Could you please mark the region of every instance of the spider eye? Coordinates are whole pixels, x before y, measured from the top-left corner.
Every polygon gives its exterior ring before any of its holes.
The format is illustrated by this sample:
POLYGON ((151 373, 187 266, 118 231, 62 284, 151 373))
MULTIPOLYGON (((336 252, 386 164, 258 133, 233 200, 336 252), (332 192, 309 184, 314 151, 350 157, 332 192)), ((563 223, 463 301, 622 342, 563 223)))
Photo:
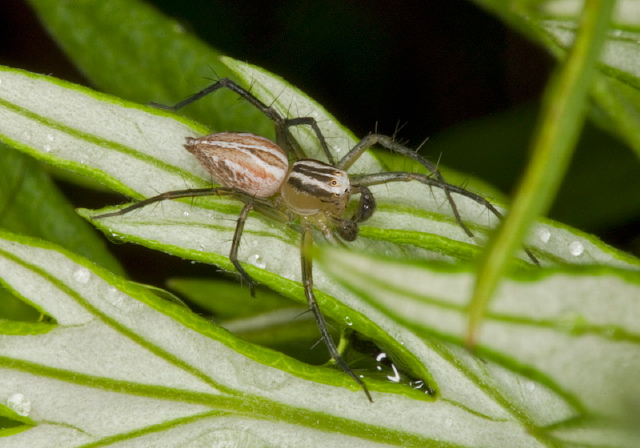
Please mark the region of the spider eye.
POLYGON ((315 160, 303 159, 294 163, 281 190, 282 197, 288 208, 300 215, 309 216, 319 213, 327 213, 337 218, 342 216, 350 196, 350 184, 348 175, 345 171, 339 170, 328 164, 315 160))

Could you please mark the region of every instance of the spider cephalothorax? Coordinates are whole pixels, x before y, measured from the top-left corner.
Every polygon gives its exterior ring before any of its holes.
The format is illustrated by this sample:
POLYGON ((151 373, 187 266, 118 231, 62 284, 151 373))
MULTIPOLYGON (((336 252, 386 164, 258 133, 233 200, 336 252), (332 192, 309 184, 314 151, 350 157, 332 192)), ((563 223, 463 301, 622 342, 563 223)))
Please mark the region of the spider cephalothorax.
MULTIPOLYGON (((254 293, 255 282, 238 261, 238 250, 245 223, 251 209, 270 210, 297 224, 301 232, 301 267, 305 296, 330 354, 337 364, 361 386, 371 402, 371 396, 363 380, 352 371, 343 359, 328 331, 324 317, 318 306, 313 289, 311 248, 313 243, 313 230, 318 228, 330 242, 354 241, 358 234, 358 225, 372 216, 376 207, 375 199, 368 187, 385 183, 414 181, 444 190, 456 220, 468 236, 474 235, 460 218, 451 193, 455 193, 476 201, 498 216, 499 212, 483 197, 446 182, 434 164, 387 136, 372 134, 366 137, 339 160, 335 161, 315 120, 310 117, 284 118, 273 108, 263 103, 248 91, 228 79, 222 79, 173 107, 157 106, 175 111, 220 88, 227 88, 237 93, 260 110, 275 123, 277 144, 255 134, 231 132, 218 133, 196 138, 188 138, 185 147, 221 186, 168 192, 142 201, 115 212, 95 216, 101 218, 120 215, 157 201, 188 197, 218 195, 232 196, 245 203, 238 218, 229 258, 254 293), (388 172, 369 174, 348 175, 348 170, 363 153, 376 144, 420 163, 430 171, 431 175, 406 172, 388 172), (302 125, 311 126, 324 150, 328 163, 308 158, 292 137, 290 127, 302 125), (358 196, 354 211, 348 217, 347 208, 350 198, 358 196)), ((527 251, 532 261, 537 262, 534 256, 527 251)))
POLYGON ((311 216, 321 213, 326 213, 336 218, 341 217, 344 213, 351 194, 351 187, 348 174, 344 171, 317 160, 304 159, 294 163, 281 188, 281 195, 283 201, 289 209, 302 216, 311 216))

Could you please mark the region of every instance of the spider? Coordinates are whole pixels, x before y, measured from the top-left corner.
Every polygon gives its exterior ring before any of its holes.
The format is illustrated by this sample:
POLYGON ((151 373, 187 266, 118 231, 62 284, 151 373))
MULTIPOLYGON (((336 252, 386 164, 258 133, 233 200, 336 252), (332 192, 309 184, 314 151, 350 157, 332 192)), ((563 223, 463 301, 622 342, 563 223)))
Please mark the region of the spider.
MULTIPOLYGON (((358 233, 358 225, 372 216, 376 208, 376 200, 369 187, 381 184, 416 181, 443 190, 457 222, 470 238, 474 235, 462 220, 452 197, 453 193, 467 197, 489 209, 494 215, 501 217, 500 213, 488 200, 481 196, 446 182, 435 165, 415 152, 385 135, 371 134, 364 138, 339 160, 335 160, 315 119, 311 117, 285 118, 272 107, 262 102, 249 91, 229 79, 223 78, 172 107, 151 103, 155 107, 175 112, 209 94, 222 88, 230 89, 258 109, 275 124, 276 143, 255 134, 234 132, 215 133, 198 138, 187 137, 185 147, 220 185, 207 188, 170 191, 141 201, 117 211, 94 216, 98 219, 122 215, 155 202, 172 199, 213 195, 234 197, 244 203, 238 218, 228 258, 249 287, 254 296, 256 283, 238 261, 238 252, 243 229, 251 210, 274 212, 285 217, 290 222, 299 222, 302 278, 306 299, 330 355, 338 365, 359 384, 370 402, 374 401, 363 380, 355 374, 342 357, 329 333, 327 324, 314 295, 311 251, 315 229, 319 230, 329 242, 339 244, 356 240, 358 233), (348 175, 347 171, 362 154, 376 144, 419 163, 429 170, 430 175, 408 172, 385 172, 373 174, 348 175), (308 158, 293 137, 289 129, 295 126, 310 126, 321 145, 328 162, 308 158), (355 208, 349 217, 347 206, 352 196, 359 196, 355 208)), ((529 257, 537 264, 535 257, 527 250, 529 257)))

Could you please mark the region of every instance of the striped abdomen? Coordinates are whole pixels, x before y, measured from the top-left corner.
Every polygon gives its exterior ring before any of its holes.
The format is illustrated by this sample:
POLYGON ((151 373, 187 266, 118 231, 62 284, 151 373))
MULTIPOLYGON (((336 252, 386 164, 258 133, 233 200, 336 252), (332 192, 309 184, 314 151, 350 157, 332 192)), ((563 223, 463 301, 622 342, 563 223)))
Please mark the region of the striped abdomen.
POLYGON ((350 182, 346 172, 324 163, 316 160, 303 159, 294 163, 281 189, 282 198, 287 206, 300 215, 308 216, 323 212, 327 212, 335 217, 339 217, 343 214, 350 197, 350 182))
POLYGON ((267 198, 277 193, 286 176, 288 168, 288 161, 287 156, 279 146, 264 137, 248 133, 217 133, 198 138, 187 138, 186 149, 193 154, 199 163, 223 186, 237 189, 249 195, 260 198, 267 198))

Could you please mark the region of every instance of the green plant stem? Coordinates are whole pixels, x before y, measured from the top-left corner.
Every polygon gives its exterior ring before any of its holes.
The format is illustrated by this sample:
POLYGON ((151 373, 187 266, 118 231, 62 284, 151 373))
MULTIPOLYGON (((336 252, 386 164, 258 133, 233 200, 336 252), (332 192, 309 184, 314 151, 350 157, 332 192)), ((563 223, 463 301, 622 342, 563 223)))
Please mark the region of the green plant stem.
POLYGON ((545 93, 541 117, 532 145, 532 159, 517 189, 512 207, 495 236, 490 242, 482 258, 469 308, 469 323, 466 341, 467 347, 472 348, 477 342, 479 327, 489 302, 507 268, 512 255, 521 244, 523 238, 536 217, 546 212, 550 206, 565 173, 584 120, 588 90, 596 71, 597 60, 606 38, 606 32, 615 1, 607 0, 587 0, 580 18, 580 24, 574 45, 563 64, 558 67, 545 93))

